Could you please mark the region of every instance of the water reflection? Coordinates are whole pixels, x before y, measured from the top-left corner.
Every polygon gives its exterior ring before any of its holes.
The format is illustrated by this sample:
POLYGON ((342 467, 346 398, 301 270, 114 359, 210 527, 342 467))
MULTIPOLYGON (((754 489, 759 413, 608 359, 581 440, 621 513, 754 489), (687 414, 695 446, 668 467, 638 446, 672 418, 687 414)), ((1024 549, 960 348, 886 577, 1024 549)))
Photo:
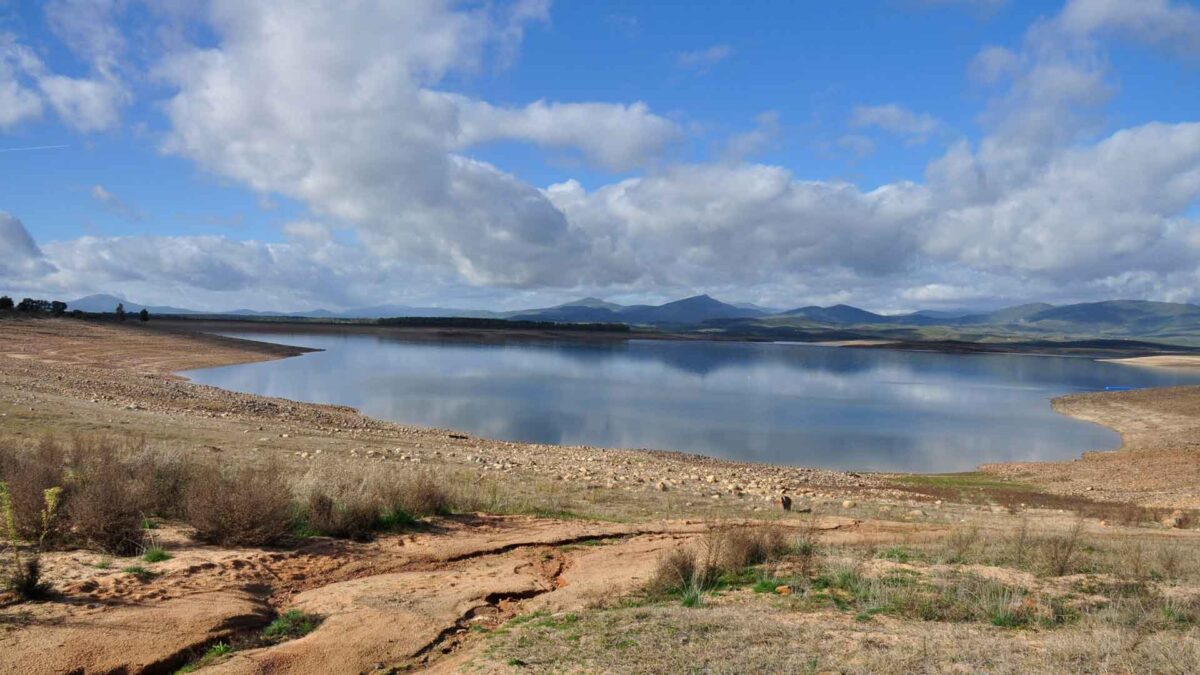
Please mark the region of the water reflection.
POLYGON ((353 406, 370 415, 403 423, 461 429, 481 436, 520 441, 681 450, 742 460, 870 470, 944 471, 968 470, 983 462, 1064 459, 1084 450, 1114 448, 1120 441, 1110 430, 1055 415, 1047 401, 1058 394, 1116 386, 1143 387, 1200 382, 1200 374, 1135 368, 1076 358, 946 354, 824 348, 804 345, 635 341, 624 343, 517 343, 407 342, 380 335, 237 335, 320 348, 326 351, 285 360, 187 372, 195 381, 250 393, 353 406))

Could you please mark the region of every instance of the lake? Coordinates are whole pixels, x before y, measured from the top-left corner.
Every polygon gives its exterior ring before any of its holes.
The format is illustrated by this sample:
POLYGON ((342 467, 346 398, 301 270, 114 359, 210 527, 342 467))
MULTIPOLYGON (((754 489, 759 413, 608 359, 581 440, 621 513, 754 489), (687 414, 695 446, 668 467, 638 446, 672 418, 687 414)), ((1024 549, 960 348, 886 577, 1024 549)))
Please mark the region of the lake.
POLYGON ((483 437, 525 442, 680 450, 729 459, 843 469, 928 472, 969 471, 981 463, 1071 458, 1083 451, 1118 448, 1119 436, 1106 428, 1061 416, 1051 410, 1050 398, 1071 392, 1200 383, 1200 373, 1132 367, 1080 358, 1003 355, 960 355, 776 343, 693 342, 637 340, 626 342, 513 342, 501 344, 408 341, 373 333, 322 334, 222 333, 231 336, 318 348, 324 351, 281 360, 183 372, 195 382, 248 393, 351 406, 371 416, 407 424, 457 429, 483 437))

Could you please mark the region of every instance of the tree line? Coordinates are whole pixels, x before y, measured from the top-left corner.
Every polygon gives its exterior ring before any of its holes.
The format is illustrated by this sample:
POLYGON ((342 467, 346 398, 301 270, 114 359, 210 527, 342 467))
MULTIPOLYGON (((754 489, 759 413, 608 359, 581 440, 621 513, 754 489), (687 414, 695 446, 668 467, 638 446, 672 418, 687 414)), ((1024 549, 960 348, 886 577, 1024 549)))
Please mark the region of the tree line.
MULTIPOLYGON (((11 296, 0 296, 0 313, 40 316, 62 317, 67 314, 68 307, 67 303, 56 300, 51 301, 42 299, 25 298, 16 304, 11 296)), ((128 316, 123 304, 119 302, 113 312, 118 321, 125 321, 128 316)), ((150 315, 147 309, 143 308, 137 314, 139 320, 144 322, 149 321, 150 315)), ((70 317, 81 318, 86 315, 83 311, 77 309, 70 311, 70 317)))

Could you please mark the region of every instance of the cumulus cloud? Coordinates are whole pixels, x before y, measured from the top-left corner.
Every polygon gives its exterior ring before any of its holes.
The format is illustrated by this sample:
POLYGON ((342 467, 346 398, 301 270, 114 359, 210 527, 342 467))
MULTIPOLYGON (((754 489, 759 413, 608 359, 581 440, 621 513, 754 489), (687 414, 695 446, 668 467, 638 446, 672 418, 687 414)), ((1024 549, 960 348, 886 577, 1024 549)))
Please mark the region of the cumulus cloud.
MULTIPOLYGON (((219 308, 240 297, 274 309, 398 301, 397 294, 517 293, 531 304, 556 293, 677 295, 702 290, 783 306, 822 302, 855 302, 881 309, 1036 299, 1065 300, 1119 296, 1194 300, 1200 269, 1200 235, 1194 207, 1200 197, 1200 123, 1143 124, 1116 131, 1102 127, 1103 104, 1115 93, 1102 47, 1105 39, 1127 39, 1182 53, 1188 42, 1165 23, 1189 24, 1190 8, 1170 2, 1120 3, 1080 0, 1033 26, 1019 45, 983 49, 969 68, 989 97, 977 140, 953 142, 928 166, 922 182, 894 182, 869 189, 838 180, 807 180, 785 168, 746 161, 776 137, 779 119, 767 112, 752 130, 715 144, 721 161, 673 163, 670 148, 685 135, 679 125, 639 102, 548 102, 503 106, 451 91, 453 83, 494 63, 513 60, 524 29, 546 18, 544 3, 450 5, 432 0, 354 4, 214 1, 204 8, 205 43, 172 48, 154 73, 169 87, 164 149, 265 196, 284 195, 310 212, 283 227, 285 243, 242 241, 221 237, 93 237, 34 245, 22 225, 0 220, 0 239, 25 242, 19 270, 8 260, 0 278, 40 276, 47 288, 120 291, 143 302, 195 298, 219 308), (519 141, 611 171, 639 171, 607 185, 568 180, 540 189, 470 155, 476 147, 492 141, 519 141)), ((36 74, 36 56, 11 40, 0 54, 0 101, 35 97, 14 119, 57 109, 36 74)), ((933 138, 944 126, 937 118, 891 103, 854 109, 850 126, 892 132, 914 143, 933 138)), ((93 82, 120 76, 121 40, 102 30, 78 38, 79 57, 94 63, 93 82)), ((853 132, 836 143, 861 157, 874 149, 870 137, 853 132)), ((108 206, 116 197, 98 184, 92 195, 108 206)))
POLYGON ((453 97, 458 107, 459 127, 457 146, 461 148, 496 140, 519 140, 531 142, 543 147, 579 151, 589 161, 610 170, 623 171, 643 165, 662 155, 668 146, 682 137, 681 129, 673 122, 651 113, 646 103, 638 102, 629 105, 605 103, 550 103, 538 101, 521 108, 500 108, 481 101, 472 101, 463 97, 453 97))
POLYGON ((1132 38, 1148 44, 1166 47, 1179 53, 1194 56, 1200 55, 1200 9, 1187 3, 1168 0, 1139 0, 1135 3, 1124 0, 1070 0, 1057 19, 1058 26, 1067 34, 1088 37, 1110 33, 1132 38))
POLYGON ((931 115, 914 112, 898 104, 891 103, 877 106, 858 106, 853 109, 850 122, 851 126, 857 128, 872 127, 906 137, 911 143, 921 143, 927 140, 929 136, 938 130, 941 124, 939 120, 931 115))
POLYGON ((12 34, 0 32, 0 129, 40 117, 45 107, 51 108, 65 124, 82 133, 112 129, 119 121, 121 108, 128 100, 128 94, 118 74, 117 65, 124 44, 112 23, 115 5, 105 0, 59 0, 48 4, 45 8, 50 25, 89 67, 91 73, 86 77, 74 77, 53 72, 35 52, 12 34))

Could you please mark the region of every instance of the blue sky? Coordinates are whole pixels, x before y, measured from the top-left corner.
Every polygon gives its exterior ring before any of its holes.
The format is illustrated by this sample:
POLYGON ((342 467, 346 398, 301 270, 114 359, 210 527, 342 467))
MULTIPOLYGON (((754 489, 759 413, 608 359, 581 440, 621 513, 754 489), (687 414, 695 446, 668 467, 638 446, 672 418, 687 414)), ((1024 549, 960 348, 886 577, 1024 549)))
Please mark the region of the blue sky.
POLYGON ((1199 186, 1200 7, 1180 0, 1035 2, 992 0, 879 0, 875 2, 628 2, 364 3, 355 7, 224 2, 140 3, 133 0, 0 1, 0 237, 21 254, 0 265, 0 290, 68 297, 102 291, 140 301, 216 309, 238 306, 278 309, 382 303, 518 306, 558 302, 589 293, 626 301, 661 300, 699 292, 779 306, 849 302, 881 310, 1133 297, 1196 301, 1200 237, 1195 231, 1199 186))

